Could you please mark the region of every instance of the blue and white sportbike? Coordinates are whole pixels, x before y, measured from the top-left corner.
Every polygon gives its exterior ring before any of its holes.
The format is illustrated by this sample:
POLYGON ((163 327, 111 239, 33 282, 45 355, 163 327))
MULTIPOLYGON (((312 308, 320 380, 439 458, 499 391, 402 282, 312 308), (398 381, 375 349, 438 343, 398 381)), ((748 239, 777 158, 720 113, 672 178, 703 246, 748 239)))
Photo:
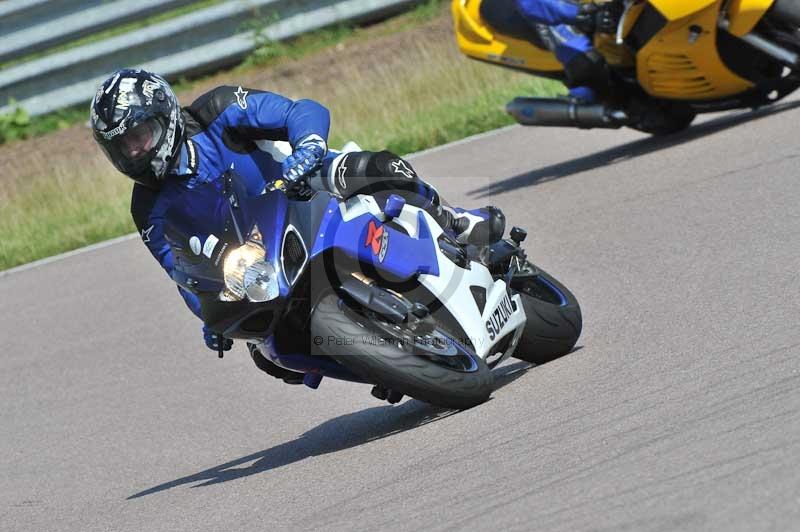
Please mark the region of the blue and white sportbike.
POLYGON ((373 385, 372 394, 395 404, 405 395, 439 406, 462 409, 486 402, 493 390, 492 368, 510 356, 539 364, 569 353, 582 330, 581 312, 575 297, 558 281, 528 261, 520 245, 527 234, 521 228, 512 229, 510 238, 482 248, 459 243, 427 213, 394 195, 382 206, 372 196, 361 195, 345 200, 328 192, 314 191, 302 184, 287 189, 278 182, 261 195, 248 195, 242 181, 231 171, 220 179, 192 190, 192 212, 181 208, 180 197, 167 216, 167 236, 176 257, 173 279, 199 297, 206 327, 228 338, 243 339, 256 344, 266 359, 283 368, 305 374, 304 383, 311 388, 318 387, 323 376, 373 385))

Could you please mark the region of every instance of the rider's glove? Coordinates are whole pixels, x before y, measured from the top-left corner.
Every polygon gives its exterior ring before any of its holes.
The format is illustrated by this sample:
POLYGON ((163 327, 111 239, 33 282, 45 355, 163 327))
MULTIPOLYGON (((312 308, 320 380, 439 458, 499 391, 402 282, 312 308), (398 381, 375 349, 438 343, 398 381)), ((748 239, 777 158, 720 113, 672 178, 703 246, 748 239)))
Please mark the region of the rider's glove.
POLYGON ((599 33, 604 34, 615 34, 623 12, 624 7, 622 3, 616 0, 600 3, 585 3, 581 5, 580 10, 575 25, 578 29, 587 34, 599 33))
POLYGON ((327 152, 327 146, 325 141, 317 135, 310 135, 299 142, 291 155, 284 160, 282 168, 284 178, 293 182, 299 180, 312 174, 322 166, 324 158, 327 152))
POLYGON ((216 333, 203 326, 204 339, 207 346, 214 351, 219 351, 220 341, 222 342, 222 351, 229 351, 232 347, 233 343, 233 339, 224 338, 223 336, 216 333))

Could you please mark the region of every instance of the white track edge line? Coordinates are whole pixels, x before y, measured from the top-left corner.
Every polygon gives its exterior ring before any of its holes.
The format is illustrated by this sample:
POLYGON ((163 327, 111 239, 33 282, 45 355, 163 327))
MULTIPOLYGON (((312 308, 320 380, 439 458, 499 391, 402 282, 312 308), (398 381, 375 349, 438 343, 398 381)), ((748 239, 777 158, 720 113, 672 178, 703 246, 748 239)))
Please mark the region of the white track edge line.
POLYGON ((15 267, 6 270, 0 271, 0 278, 55 262, 74 256, 111 246, 115 244, 133 239, 139 237, 138 232, 125 235, 107 240, 76 249, 63 253, 41 259, 15 267))

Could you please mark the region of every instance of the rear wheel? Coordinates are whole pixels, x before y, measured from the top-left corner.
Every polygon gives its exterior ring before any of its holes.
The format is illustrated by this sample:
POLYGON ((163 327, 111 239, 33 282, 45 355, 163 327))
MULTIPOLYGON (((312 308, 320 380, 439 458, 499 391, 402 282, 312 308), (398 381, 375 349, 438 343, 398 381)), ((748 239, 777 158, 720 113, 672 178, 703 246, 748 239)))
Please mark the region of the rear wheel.
POLYGON ((542 364, 553 360, 570 352, 579 338, 582 328, 582 317, 579 305, 574 295, 553 277, 530 264, 528 271, 514 277, 511 283, 512 289, 520 295, 527 320, 522 337, 514 353, 514 357, 536 364, 542 364))
POLYGON ((380 316, 345 304, 336 294, 331 293, 320 300, 312 316, 310 324, 311 333, 323 352, 367 381, 431 404, 448 408, 465 409, 487 401, 493 389, 493 376, 485 362, 452 337, 429 317, 412 331, 406 324, 390 323, 380 316))

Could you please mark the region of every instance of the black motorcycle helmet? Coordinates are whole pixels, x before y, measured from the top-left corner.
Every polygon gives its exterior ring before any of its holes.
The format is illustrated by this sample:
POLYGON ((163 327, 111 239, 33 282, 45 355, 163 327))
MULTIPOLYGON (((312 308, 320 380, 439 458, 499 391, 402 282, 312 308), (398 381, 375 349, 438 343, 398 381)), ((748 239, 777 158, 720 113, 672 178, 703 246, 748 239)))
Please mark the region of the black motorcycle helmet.
POLYGON ((184 132, 184 122, 179 104, 168 83, 158 75, 139 69, 122 69, 101 84, 91 105, 90 120, 94 138, 112 163, 118 170, 140 184, 156 189, 160 187, 160 183, 176 162, 184 132))

